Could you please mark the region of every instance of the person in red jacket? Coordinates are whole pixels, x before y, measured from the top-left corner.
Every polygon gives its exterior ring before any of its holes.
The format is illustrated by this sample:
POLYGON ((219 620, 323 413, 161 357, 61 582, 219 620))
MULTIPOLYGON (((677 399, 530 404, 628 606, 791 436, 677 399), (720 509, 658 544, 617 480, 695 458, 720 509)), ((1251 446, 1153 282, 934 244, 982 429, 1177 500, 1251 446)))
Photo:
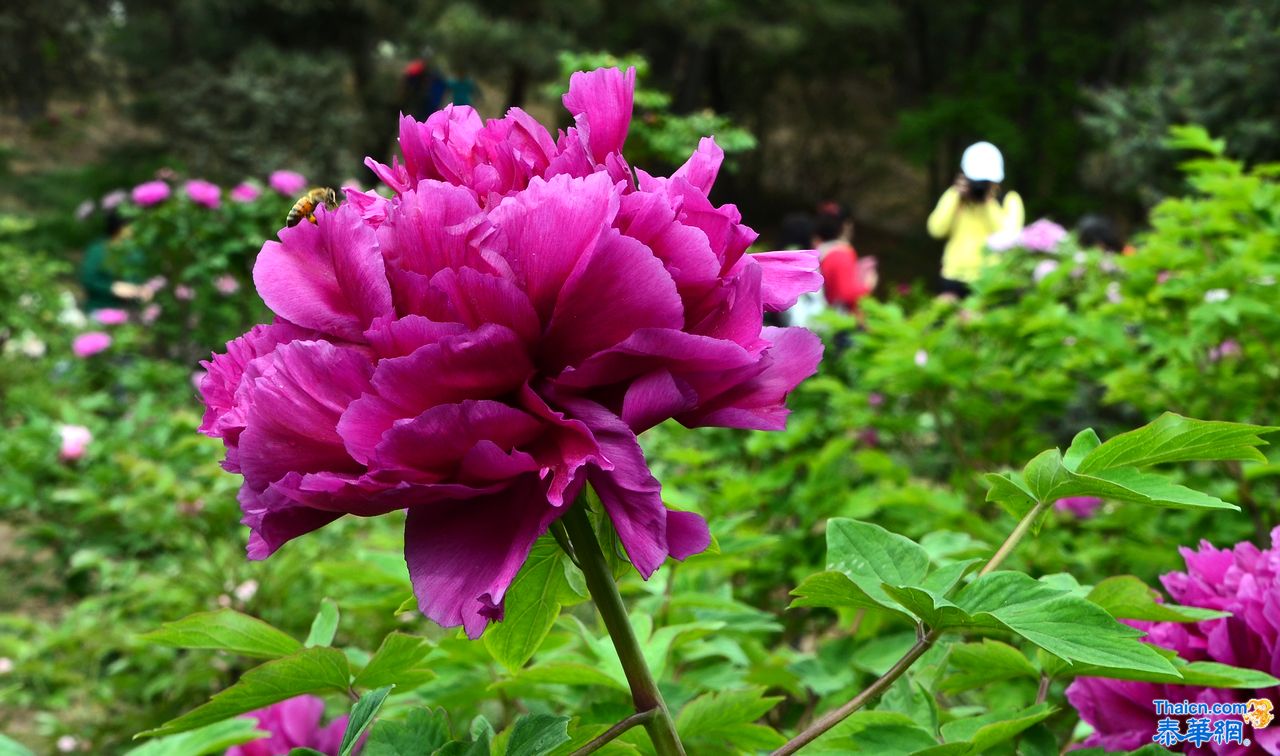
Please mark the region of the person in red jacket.
POLYGON ((853 222, 846 208, 835 202, 829 202, 821 205, 814 225, 815 237, 814 242, 820 258, 820 271, 824 281, 824 294, 829 306, 851 313, 857 313, 859 300, 871 292, 874 287, 874 278, 868 265, 860 264, 857 253, 851 242, 853 235, 853 222))

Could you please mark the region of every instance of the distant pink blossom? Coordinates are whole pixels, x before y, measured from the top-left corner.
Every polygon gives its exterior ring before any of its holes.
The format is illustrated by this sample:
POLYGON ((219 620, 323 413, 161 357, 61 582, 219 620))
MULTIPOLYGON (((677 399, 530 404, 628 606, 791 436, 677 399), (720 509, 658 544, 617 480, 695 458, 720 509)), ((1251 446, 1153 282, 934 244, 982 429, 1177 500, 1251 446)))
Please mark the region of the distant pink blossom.
POLYGON ((154 323, 159 317, 161 313, 161 308, 159 304, 152 303, 143 308, 140 314, 140 319, 143 324, 149 325, 154 323))
POLYGON ((221 188, 210 182, 200 179, 186 181, 184 188, 187 197, 195 203, 214 210, 220 206, 221 198, 221 188))
POLYGON ((252 202, 258 198, 262 193, 261 189, 255 184, 248 182, 242 182, 234 187, 230 192, 230 196, 232 200, 238 203, 245 203, 252 202))
POLYGON ((214 281, 214 288, 221 294, 225 296, 229 296, 234 294, 240 290, 240 282, 233 276, 229 274, 224 274, 217 277, 214 281))
POLYGON ((1020 237, 1018 231, 999 231, 990 235, 987 239, 986 246, 993 251, 1003 252, 1013 248, 1019 244, 1020 237))
POLYGON ((1118 281, 1111 281, 1107 286, 1105 290, 1106 299, 1113 304, 1118 304, 1123 301, 1123 297, 1121 293, 1121 287, 1118 281))
POLYGON ((118 189, 110 192, 103 196, 100 201, 100 207, 105 211, 114 209, 123 203, 129 197, 129 193, 122 189, 118 189))
POLYGON ((307 186, 307 178, 299 173, 287 170, 277 170, 270 175, 269 184, 273 190, 283 195, 291 197, 301 194, 307 186))
POLYGON ((129 321, 129 315, 126 310, 117 308, 104 308, 95 310, 90 313, 90 318, 103 325, 121 325, 129 321))
POLYGON ((1170 280, 1173 276, 1172 272, 1168 270, 1161 270, 1157 275, 1156 280, 1158 284, 1163 284, 1170 280))
POLYGON ((339 716, 326 725, 321 724, 325 707, 321 699, 309 694, 288 699, 264 708, 240 716, 256 720, 256 729, 271 733, 269 737, 234 746, 225 752, 225 756, 284 756, 296 748, 310 748, 330 756, 337 756, 347 724, 348 715, 339 716))
POLYGON ((1058 269, 1059 263, 1055 260, 1041 260, 1034 268, 1032 274, 1033 280, 1038 283, 1058 269))
POLYGON ((146 207, 158 204, 168 199, 171 194, 171 187, 165 181, 154 180, 135 186, 131 193, 132 201, 139 206, 146 207))
POLYGON ((93 199, 86 199, 78 205, 75 211, 76 220, 83 221, 89 218, 94 212, 96 205, 93 199))
POLYGON ((1062 226, 1050 220, 1042 218, 1027 226, 1022 230, 1019 236, 1019 245, 1030 250, 1044 252, 1053 252, 1062 241, 1067 237, 1068 233, 1062 226))
POLYGON ((1073 515, 1080 519, 1090 519, 1103 504, 1103 500, 1097 497, 1087 496, 1061 498, 1054 502, 1054 509, 1059 512, 1073 515))
POLYGON ((914 356, 914 362, 916 366, 922 368, 927 365, 929 358, 928 352, 923 349, 918 349, 914 356))
POLYGON ((194 299, 195 293, 193 289, 186 285, 177 285, 174 290, 174 297, 181 301, 189 301, 194 299))
POLYGON ((92 433, 87 427, 80 425, 69 425, 65 424, 58 426, 58 432, 60 436, 60 445, 59 458, 65 461, 72 461, 80 459, 84 454, 89 444, 92 440, 92 433))
POLYGON ((1218 362, 1222 360, 1238 357, 1242 354, 1242 348, 1240 342, 1234 339, 1227 339, 1210 350, 1209 357, 1210 362, 1218 362))
POLYGON ((876 392, 870 392, 867 397, 868 403, 872 408, 877 408, 883 405, 885 401, 885 398, 883 394, 876 392))
POLYGON ((104 332, 92 331, 77 335, 73 340, 72 346, 73 352, 77 357, 86 358, 103 351, 110 347, 113 341, 111 336, 104 332))

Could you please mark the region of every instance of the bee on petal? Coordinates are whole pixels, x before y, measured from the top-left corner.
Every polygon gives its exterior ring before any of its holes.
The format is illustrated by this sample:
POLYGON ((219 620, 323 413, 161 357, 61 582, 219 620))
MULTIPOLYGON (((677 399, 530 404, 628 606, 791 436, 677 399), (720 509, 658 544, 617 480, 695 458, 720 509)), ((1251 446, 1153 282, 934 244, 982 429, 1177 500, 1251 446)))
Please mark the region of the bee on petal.
POLYGON ((326 187, 318 187, 312 189, 297 200, 287 215, 286 224, 289 228, 295 226, 304 219, 313 223, 317 222, 314 214, 317 207, 323 205, 331 210, 336 209, 339 203, 337 194, 334 189, 326 187))

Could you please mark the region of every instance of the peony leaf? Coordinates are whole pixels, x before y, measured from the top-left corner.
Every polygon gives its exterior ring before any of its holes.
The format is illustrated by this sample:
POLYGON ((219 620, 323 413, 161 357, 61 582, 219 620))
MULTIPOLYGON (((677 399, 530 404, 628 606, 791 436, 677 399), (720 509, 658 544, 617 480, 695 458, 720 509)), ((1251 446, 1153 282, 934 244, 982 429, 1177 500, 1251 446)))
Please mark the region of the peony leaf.
POLYGON ((423 708, 416 708, 409 711, 403 721, 386 720, 380 719, 375 722, 361 752, 361 756, 400 756, 413 753, 431 753, 448 743, 451 739, 447 713, 443 710, 434 710, 423 708))
POLYGON ((353 685, 363 688, 370 688, 393 685, 412 689, 436 677, 434 672, 419 665, 431 650, 432 644, 428 639, 393 631, 385 637, 380 646, 368 663, 356 676, 353 685))
MULTIPOLYGON (((191 731, 153 740, 139 747, 126 752, 125 756, 204 756, 208 754, 222 753, 233 746, 267 737, 269 733, 256 729, 256 721, 244 718, 234 718, 191 731)), ((5 752, 0 747, 0 754, 5 752)))
POLYGON ((328 598, 324 598, 317 614, 313 620, 308 637, 305 643, 305 647, 327 646, 331 645, 337 630, 339 619, 339 611, 336 602, 328 598))
POLYGON ((517 671, 526 664, 541 645, 560 614, 561 606, 557 598, 567 587, 563 563, 564 553, 552 538, 544 537, 538 541, 506 594, 503 621, 490 628, 484 636, 484 644, 492 656, 510 671, 517 671))
POLYGON ((754 687, 738 690, 706 693, 689 702, 680 712, 676 725, 682 741, 692 745, 691 750, 697 752, 699 743, 709 751, 723 751, 727 745, 734 752, 754 752, 776 748, 786 742, 784 738, 770 728, 753 723, 774 707, 783 698, 775 696, 764 696, 764 688, 754 687))
POLYGON ((954 720, 941 726, 941 734, 948 744, 966 742, 970 745, 970 749, 962 753, 985 753, 994 746, 1011 739, 1053 714, 1057 710, 1047 704, 1043 703, 1015 712, 994 712, 974 717, 954 720))
POLYGON ((1230 616, 1230 613, 1200 608, 1161 603, 1156 600, 1158 593, 1134 576, 1123 575, 1107 578, 1097 584, 1087 596, 1088 600, 1100 606, 1117 619, 1129 619, 1172 622, 1196 622, 1230 616))
POLYGON ((1040 673, 1021 651, 1005 643, 988 638, 975 643, 957 643, 950 648, 949 664, 958 672, 940 681, 939 691, 946 693, 954 693, 987 685, 993 682, 1021 677, 1035 679, 1040 673))
POLYGON ((1257 447, 1265 444, 1260 436, 1280 429, 1276 427, 1192 419, 1172 413, 1165 413, 1146 426, 1114 437, 1088 453, 1079 464, 1078 472, 1089 474, 1117 468, 1140 467, 1164 463, 1204 460, 1266 460, 1257 447))
POLYGON ((181 648, 224 650, 252 657, 272 659, 287 656, 302 649, 302 644, 292 637, 261 620, 229 609, 193 614, 174 622, 166 623, 156 630, 140 635, 141 639, 162 645, 181 648))
POLYGON ((937 739, 909 716, 896 712, 863 710, 855 713, 804 748, 804 754, 829 754, 871 753, 886 756, 905 756, 938 746, 937 739))
POLYGON ((341 742, 339 756, 350 756, 361 737, 370 726, 373 720, 395 685, 386 685, 375 690, 369 691, 353 704, 345 731, 341 742))
POLYGON ((184 732, 261 708, 305 693, 338 692, 346 693, 349 688, 350 673, 347 659, 342 652, 328 647, 307 648, 289 656, 269 661, 246 672, 237 683, 215 695, 210 701, 185 714, 158 727, 141 733, 138 737, 150 737, 184 732))
POLYGON ((516 722, 508 739, 505 752, 506 756, 540 756, 548 754, 561 745, 570 741, 567 727, 571 717, 543 714, 533 714, 520 717, 516 722))

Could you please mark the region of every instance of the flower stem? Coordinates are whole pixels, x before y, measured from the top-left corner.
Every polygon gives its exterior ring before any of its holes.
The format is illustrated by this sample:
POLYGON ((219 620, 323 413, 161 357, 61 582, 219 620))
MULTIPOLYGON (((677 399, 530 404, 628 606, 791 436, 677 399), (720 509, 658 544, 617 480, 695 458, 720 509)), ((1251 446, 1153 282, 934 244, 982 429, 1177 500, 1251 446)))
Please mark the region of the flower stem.
MULTIPOLYGON (((917 628, 917 642, 890 669, 850 701, 813 722, 803 731, 772 754, 772 756, 788 756, 797 752, 884 692, 916 662, 926 652, 930 649, 943 632, 938 629, 927 629, 921 623, 917 628)), ((979 573, 979 577, 994 571, 1015 548, 1044 510, 1049 506, 1049 502, 1038 502, 1030 511, 1026 513, 1008 537, 979 573)), ((1047 696, 1047 685, 1042 684, 1042 692, 1047 696)))
POLYGON ((633 727, 645 724, 657 714, 657 709, 650 710, 633 714, 616 724, 604 733, 573 752, 570 756, 585 756, 595 752, 633 727))
POLYGON ((672 719, 651 672, 646 663, 611 571, 598 542, 588 516, 585 501, 580 498, 562 518, 570 542, 575 553, 589 592, 602 618, 616 650, 631 689, 636 713, 655 712, 644 723, 658 756, 684 756, 685 752, 677 734, 672 719))

